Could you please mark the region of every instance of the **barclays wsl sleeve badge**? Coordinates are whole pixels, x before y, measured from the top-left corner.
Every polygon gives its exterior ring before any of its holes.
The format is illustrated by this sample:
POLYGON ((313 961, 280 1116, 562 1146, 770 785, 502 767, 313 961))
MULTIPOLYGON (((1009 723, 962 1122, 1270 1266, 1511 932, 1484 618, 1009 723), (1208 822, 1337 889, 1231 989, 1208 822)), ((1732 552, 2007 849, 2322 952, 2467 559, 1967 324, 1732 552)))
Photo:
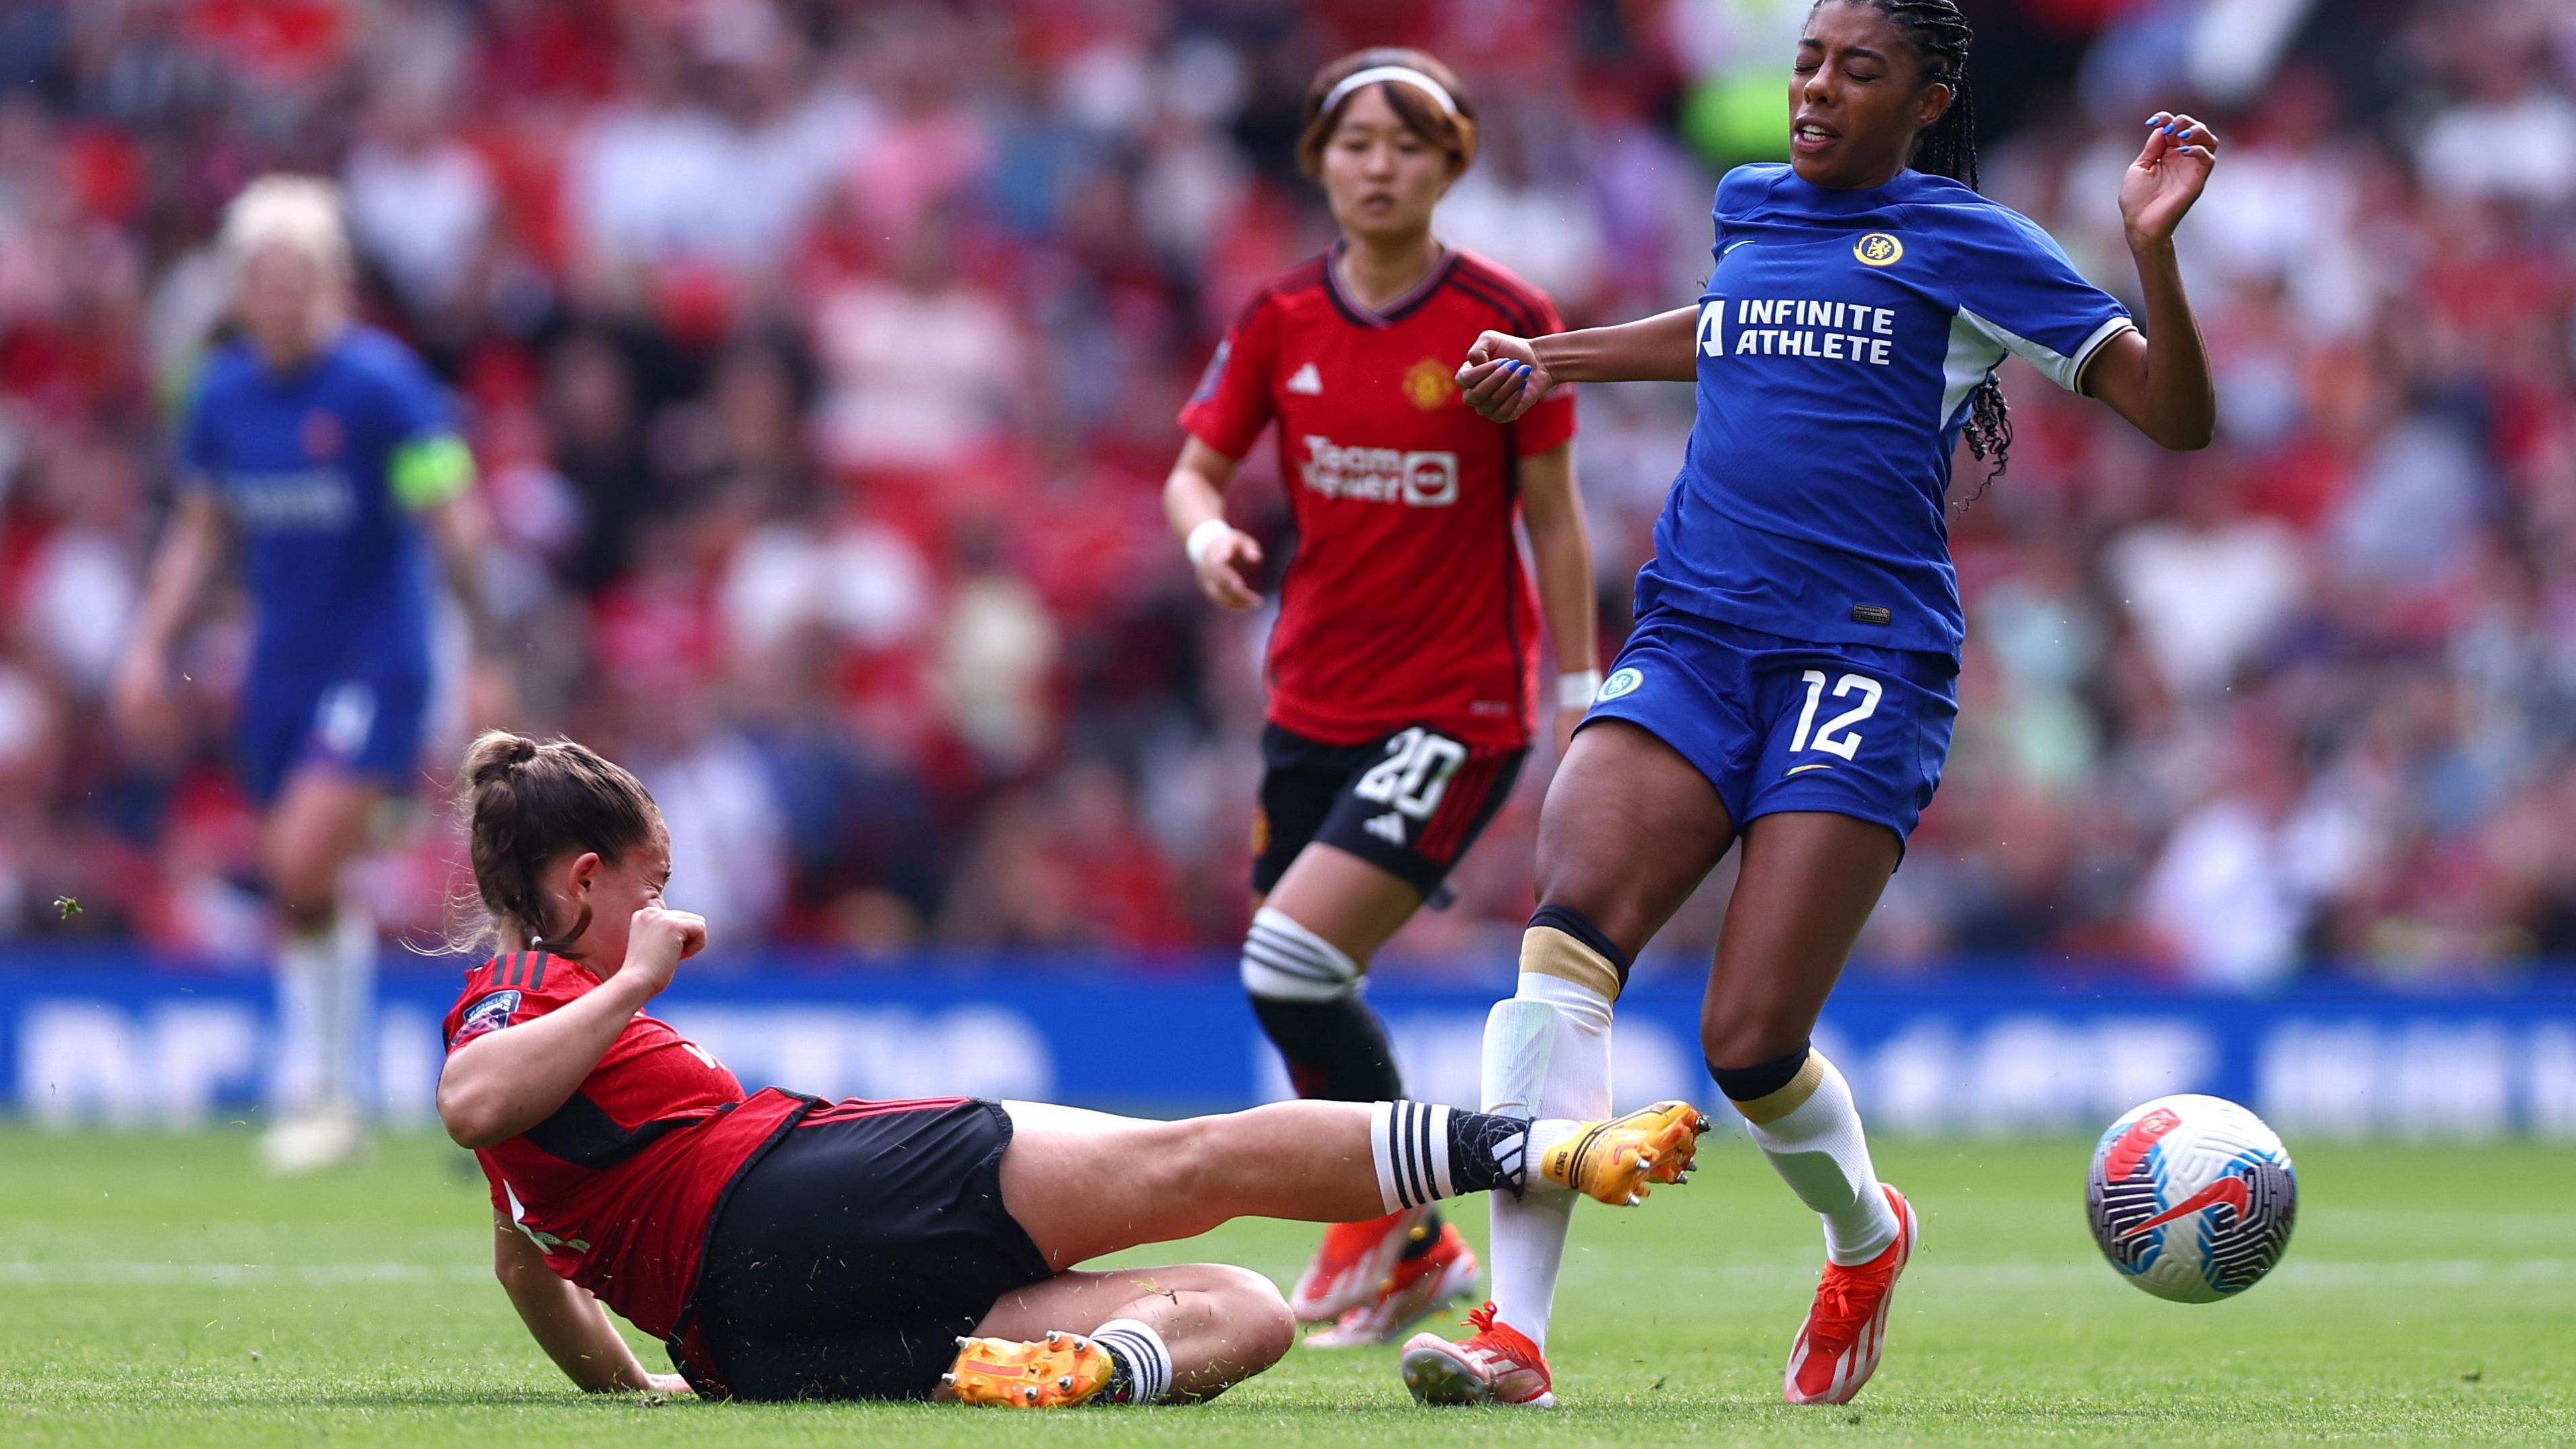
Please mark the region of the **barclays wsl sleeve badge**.
POLYGON ((474 1038, 507 1025, 522 1001, 522 992, 512 989, 494 992, 475 1002, 464 1014, 449 1044, 452 1049, 474 1038))

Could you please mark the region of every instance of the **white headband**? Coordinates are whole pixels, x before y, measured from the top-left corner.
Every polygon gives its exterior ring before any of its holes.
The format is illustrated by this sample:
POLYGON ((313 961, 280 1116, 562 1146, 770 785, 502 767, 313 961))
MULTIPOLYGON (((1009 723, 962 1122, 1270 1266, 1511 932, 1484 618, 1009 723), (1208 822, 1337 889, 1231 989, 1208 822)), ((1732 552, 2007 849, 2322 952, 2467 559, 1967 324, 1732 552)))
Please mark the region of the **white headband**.
POLYGON ((1456 104, 1444 87, 1423 72, 1401 65, 1384 65, 1361 70, 1345 78, 1327 93, 1318 111, 1319 115, 1329 116, 1344 98, 1363 85, 1381 82, 1397 82, 1411 85, 1429 95, 1447 115, 1455 118, 1459 113, 1456 104))

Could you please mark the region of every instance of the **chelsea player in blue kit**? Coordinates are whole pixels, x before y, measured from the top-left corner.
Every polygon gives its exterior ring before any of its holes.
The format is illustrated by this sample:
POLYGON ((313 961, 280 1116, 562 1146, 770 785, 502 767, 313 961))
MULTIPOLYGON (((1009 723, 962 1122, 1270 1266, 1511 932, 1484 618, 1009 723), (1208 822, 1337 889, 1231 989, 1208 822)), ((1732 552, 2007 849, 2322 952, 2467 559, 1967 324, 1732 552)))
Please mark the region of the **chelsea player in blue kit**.
MULTIPOLYGON (((2011 433, 1994 367, 2017 354, 2057 385, 2097 398, 2165 448, 2205 447, 2215 426, 2215 387, 2175 260, 2174 231, 2211 174, 2217 139, 2191 117, 2159 113, 2118 197, 2146 311, 2143 330, 2120 303, 2085 281, 2039 227, 1976 193, 1973 116, 1964 70, 1972 33, 1952 0, 1821 0, 1807 19, 1790 86, 1793 161, 1732 171, 1715 195, 1715 267, 1699 304, 1626 325, 1531 339, 1486 333, 1457 378, 1478 412, 1505 423, 1562 383, 1663 379, 1697 383, 1697 424, 1635 591, 1637 621, 1547 793, 1538 842, 1539 907, 1523 940, 1518 991, 1489 1018, 1483 1079, 1487 1111, 1556 1116, 1563 1100, 1607 1101, 1609 1016, 1634 955, 1739 839, 1744 853, 1705 997, 1701 1037, 1710 1071, 1781 1178, 1823 1219, 1828 1264, 1783 1376, 1789 1403, 1846 1402, 1879 1363, 1892 1289, 1916 1238, 1912 1208, 1876 1178, 1848 1084, 1808 1043, 1822 1007, 1937 783, 1951 737, 1963 619, 1944 518, 1957 443, 2000 472, 2011 433)), ((1571 1199, 1537 1193, 1493 1207, 1494 1310, 1464 1344, 1419 1337, 1404 1353, 1406 1380, 1425 1401, 1550 1402, 1544 1340, 1571 1199)))
POLYGON ((400 342, 349 319, 350 260, 335 193, 325 181, 276 175, 254 183, 229 207, 221 243, 236 276, 233 316, 241 335, 209 353, 183 423, 175 514, 153 563, 114 701, 121 725, 140 740, 170 736, 174 658, 233 544, 254 606, 255 634, 233 731, 242 782, 264 813, 260 849, 265 880, 286 927, 278 969, 280 1044, 271 1099, 284 1114, 261 1143, 270 1167, 293 1172, 341 1161, 364 1146, 361 1103, 377 943, 372 921, 339 901, 342 868, 364 848, 377 803, 413 794, 432 684, 433 546, 481 641, 479 593, 471 564, 482 532, 471 454, 455 429, 444 390, 400 342))

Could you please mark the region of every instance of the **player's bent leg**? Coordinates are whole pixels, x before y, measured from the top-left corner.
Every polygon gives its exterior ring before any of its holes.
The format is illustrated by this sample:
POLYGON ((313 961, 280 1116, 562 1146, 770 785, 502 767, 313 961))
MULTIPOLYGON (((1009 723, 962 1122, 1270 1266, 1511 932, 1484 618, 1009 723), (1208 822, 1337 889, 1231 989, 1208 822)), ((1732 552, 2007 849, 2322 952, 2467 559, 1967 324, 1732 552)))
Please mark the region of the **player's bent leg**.
POLYGON ((1714 1079, 1747 1122, 1748 1131, 1777 1174, 1822 1221, 1829 1259, 1813 1304, 1792 1343, 1783 1394, 1790 1403, 1844 1403, 1861 1389, 1880 1362, 1892 1288, 1910 1257, 1916 1235, 1914 1216, 1900 1195, 1877 1180, 1851 1090, 1837 1069, 1808 1045, 1808 1035, 1896 861, 1898 840, 1885 825, 1840 815, 1798 812, 1764 816, 1748 827, 1742 876, 1730 908, 1703 1016, 1703 1044, 1714 1079))
POLYGON ((1100 1273, 1074 1272, 1004 1294, 963 1346, 943 1392, 948 1397, 1022 1407, 1047 1407, 1084 1402, 1201 1402, 1268 1368, 1284 1355, 1295 1340, 1294 1320, 1275 1286, 1252 1270, 1217 1263, 1100 1273))
POLYGON ((263 871, 285 925, 277 965, 281 1050, 274 1088, 282 1119, 262 1138, 261 1155, 273 1171, 293 1173, 332 1165, 362 1152, 365 1139, 358 1105, 372 1011, 375 933, 364 912, 339 907, 341 873, 364 850, 373 813, 384 796, 379 784, 331 769, 303 768, 291 773, 264 823, 261 844, 263 871))

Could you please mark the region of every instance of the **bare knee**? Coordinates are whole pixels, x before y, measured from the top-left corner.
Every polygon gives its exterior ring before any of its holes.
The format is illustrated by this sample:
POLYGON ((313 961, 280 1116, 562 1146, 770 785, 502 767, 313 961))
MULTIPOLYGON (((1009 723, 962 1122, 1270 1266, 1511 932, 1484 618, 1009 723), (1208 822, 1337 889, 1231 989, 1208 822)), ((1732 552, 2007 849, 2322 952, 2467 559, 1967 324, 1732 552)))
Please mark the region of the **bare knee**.
POLYGON ((1246 1366, 1245 1373, 1258 1373, 1282 1359, 1296 1342, 1296 1321, 1283 1295, 1269 1278, 1251 1270, 1231 1265, 1209 1265, 1214 1275, 1210 1289, 1222 1336, 1233 1355, 1246 1366))
POLYGON ((317 928, 328 923, 337 905, 340 877, 346 862, 340 832, 325 828, 310 806, 300 809, 285 805, 271 821, 261 845, 261 867, 273 904, 298 929, 317 928))
POLYGON ((266 872, 274 905, 296 931, 311 931, 329 925, 337 906, 337 869, 314 862, 273 858, 266 872))
POLYGON ((1183 1310, 1183 1318, 1164 1330, 1176 1357, 1175 1396, 1202 1401, 1270 1368, 1286 1355, 1297 1339, 1295 1320, 1277 1287, 1262 1275, 1230 1264, 1197 1264, 1172 1271, 1175 1304, 1183 1310))
POLYGON ((1731 1069, 1759 1065, 1797 1050, 1808 1041, 1814 1025, 1792 1002, 1763 1000, 1712 991, 1704 1006, 1701 1024, 1701 1041, 1705 1061, 1714 1068, 1731 1069))

